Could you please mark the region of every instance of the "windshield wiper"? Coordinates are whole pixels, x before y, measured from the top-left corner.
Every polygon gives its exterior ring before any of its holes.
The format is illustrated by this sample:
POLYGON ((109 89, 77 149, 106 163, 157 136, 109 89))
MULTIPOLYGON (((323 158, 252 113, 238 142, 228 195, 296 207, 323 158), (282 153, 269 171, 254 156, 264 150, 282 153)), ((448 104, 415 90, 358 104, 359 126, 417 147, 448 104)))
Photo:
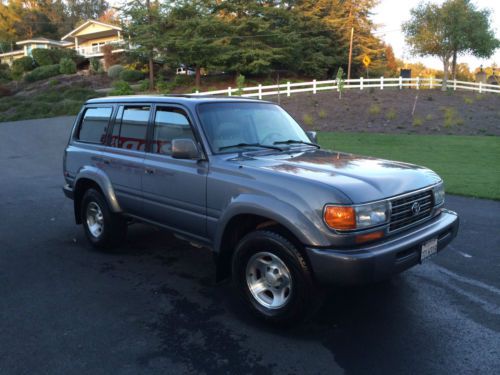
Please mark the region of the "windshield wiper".
POLYGON ((289 139, 290 140, 283 141, 279 141, 273 142, 274 145, 281 144, 288 144, 286 145, 295 144, 301 144, 313 146, 318 148, 319 149, 321 148, 318 144, 299 140, 295 140, 289 139))
POLYGON ((219 148, 218 150, 221 151, 227 149, 233 148, 252 147, 258 147, 272 149, 280 151, 283 151, 283 149, 279 147, 275 146, 268 145, 264 145, 257 143, 238 143, 238 144, 220 147, 219 148))

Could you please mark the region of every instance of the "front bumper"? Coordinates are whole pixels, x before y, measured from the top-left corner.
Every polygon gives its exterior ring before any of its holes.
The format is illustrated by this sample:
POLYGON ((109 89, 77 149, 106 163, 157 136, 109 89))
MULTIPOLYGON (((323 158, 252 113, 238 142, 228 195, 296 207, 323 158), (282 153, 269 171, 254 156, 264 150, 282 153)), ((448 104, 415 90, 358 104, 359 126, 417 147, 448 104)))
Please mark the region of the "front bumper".
POLYGON ((420 263, 421 246, 424 242, 433 238, 438 238, 438 252, 451 242, 457 235, 459 224, 459 218, 455 212, 443 209, 440 215, 417 227, 381 241, 368 245, 351 249, 329 249, 306 247, 307 254, 317 281, 321 283, 332 284, 363 284, 385 279, 420 263))

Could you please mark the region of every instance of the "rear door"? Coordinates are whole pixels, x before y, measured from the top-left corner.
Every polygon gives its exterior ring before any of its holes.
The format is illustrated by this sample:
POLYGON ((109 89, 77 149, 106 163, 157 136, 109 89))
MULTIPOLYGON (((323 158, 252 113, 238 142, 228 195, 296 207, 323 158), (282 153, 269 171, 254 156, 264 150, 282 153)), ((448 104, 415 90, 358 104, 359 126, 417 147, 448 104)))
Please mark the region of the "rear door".
POLYGON ((141 186, 142 182, 142 176, 144 172, 144 158, 145 154, 147 126, 151 112, 151 106, 139 104, 124 104, 119 106, 112 130, 108 142, 108 146, 104 148, 102 155, 103 169, 109 177, 112 183, 119 204, 125 212, 136 215, 141 215, 143 207, 141 186))
POLYGON ((198 144, 188 113, 183 108, 170 105, 157 105, 152 119, 151 146, 144 159, 143 192, 145 212, 150 219, 177 230, 200 237, 206 238, 206 181, 208 170, 208 163, 204 161, 180 159, 174 159, 171 155, 171 148, 172 140, 178 138, 191 138, 198 144))

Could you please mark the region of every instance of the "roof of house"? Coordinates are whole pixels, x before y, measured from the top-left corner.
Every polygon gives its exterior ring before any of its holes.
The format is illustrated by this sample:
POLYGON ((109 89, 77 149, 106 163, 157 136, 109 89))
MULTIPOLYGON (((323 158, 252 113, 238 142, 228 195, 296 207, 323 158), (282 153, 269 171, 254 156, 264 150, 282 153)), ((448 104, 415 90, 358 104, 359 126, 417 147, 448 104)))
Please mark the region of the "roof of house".
POLYGON ((32 43, 33 44, 46 44, 64 47, 71 44, 70 42, 62 41, 55 40, 43 37, 37 37, 35 38, 31 38, 29 39, 16 42, 17 45, 23 45, 32 43))
POLYGON ((68 38, 72 36, 91 24, 94 24, 110 28, 118 31, 122 31, 121 27, 109 24, 94 20, 87 20, 87 21, 67 34, 60 39, 63 40, 63 41, 68 38))
POLYGON ((24 54, 24 50, 15 50, 10 52, 0 53, 0 57, 4 57, 13 56, 21 54, 24 54))

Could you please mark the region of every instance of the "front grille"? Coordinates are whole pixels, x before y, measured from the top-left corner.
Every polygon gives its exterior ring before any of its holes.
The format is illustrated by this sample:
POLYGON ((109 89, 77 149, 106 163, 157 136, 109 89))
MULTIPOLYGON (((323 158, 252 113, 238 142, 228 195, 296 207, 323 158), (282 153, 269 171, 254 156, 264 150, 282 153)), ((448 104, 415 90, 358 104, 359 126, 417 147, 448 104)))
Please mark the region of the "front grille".
POLYGON ((392 231, 404 228, 422 220, 430 216, 434 202, 432 189, 424 191, 391 200, 392 209, 391 210, 390 223, 389 230, 392 231), (420 209, 418 213, 411 209, 415 202, 418 202, 420 209))

